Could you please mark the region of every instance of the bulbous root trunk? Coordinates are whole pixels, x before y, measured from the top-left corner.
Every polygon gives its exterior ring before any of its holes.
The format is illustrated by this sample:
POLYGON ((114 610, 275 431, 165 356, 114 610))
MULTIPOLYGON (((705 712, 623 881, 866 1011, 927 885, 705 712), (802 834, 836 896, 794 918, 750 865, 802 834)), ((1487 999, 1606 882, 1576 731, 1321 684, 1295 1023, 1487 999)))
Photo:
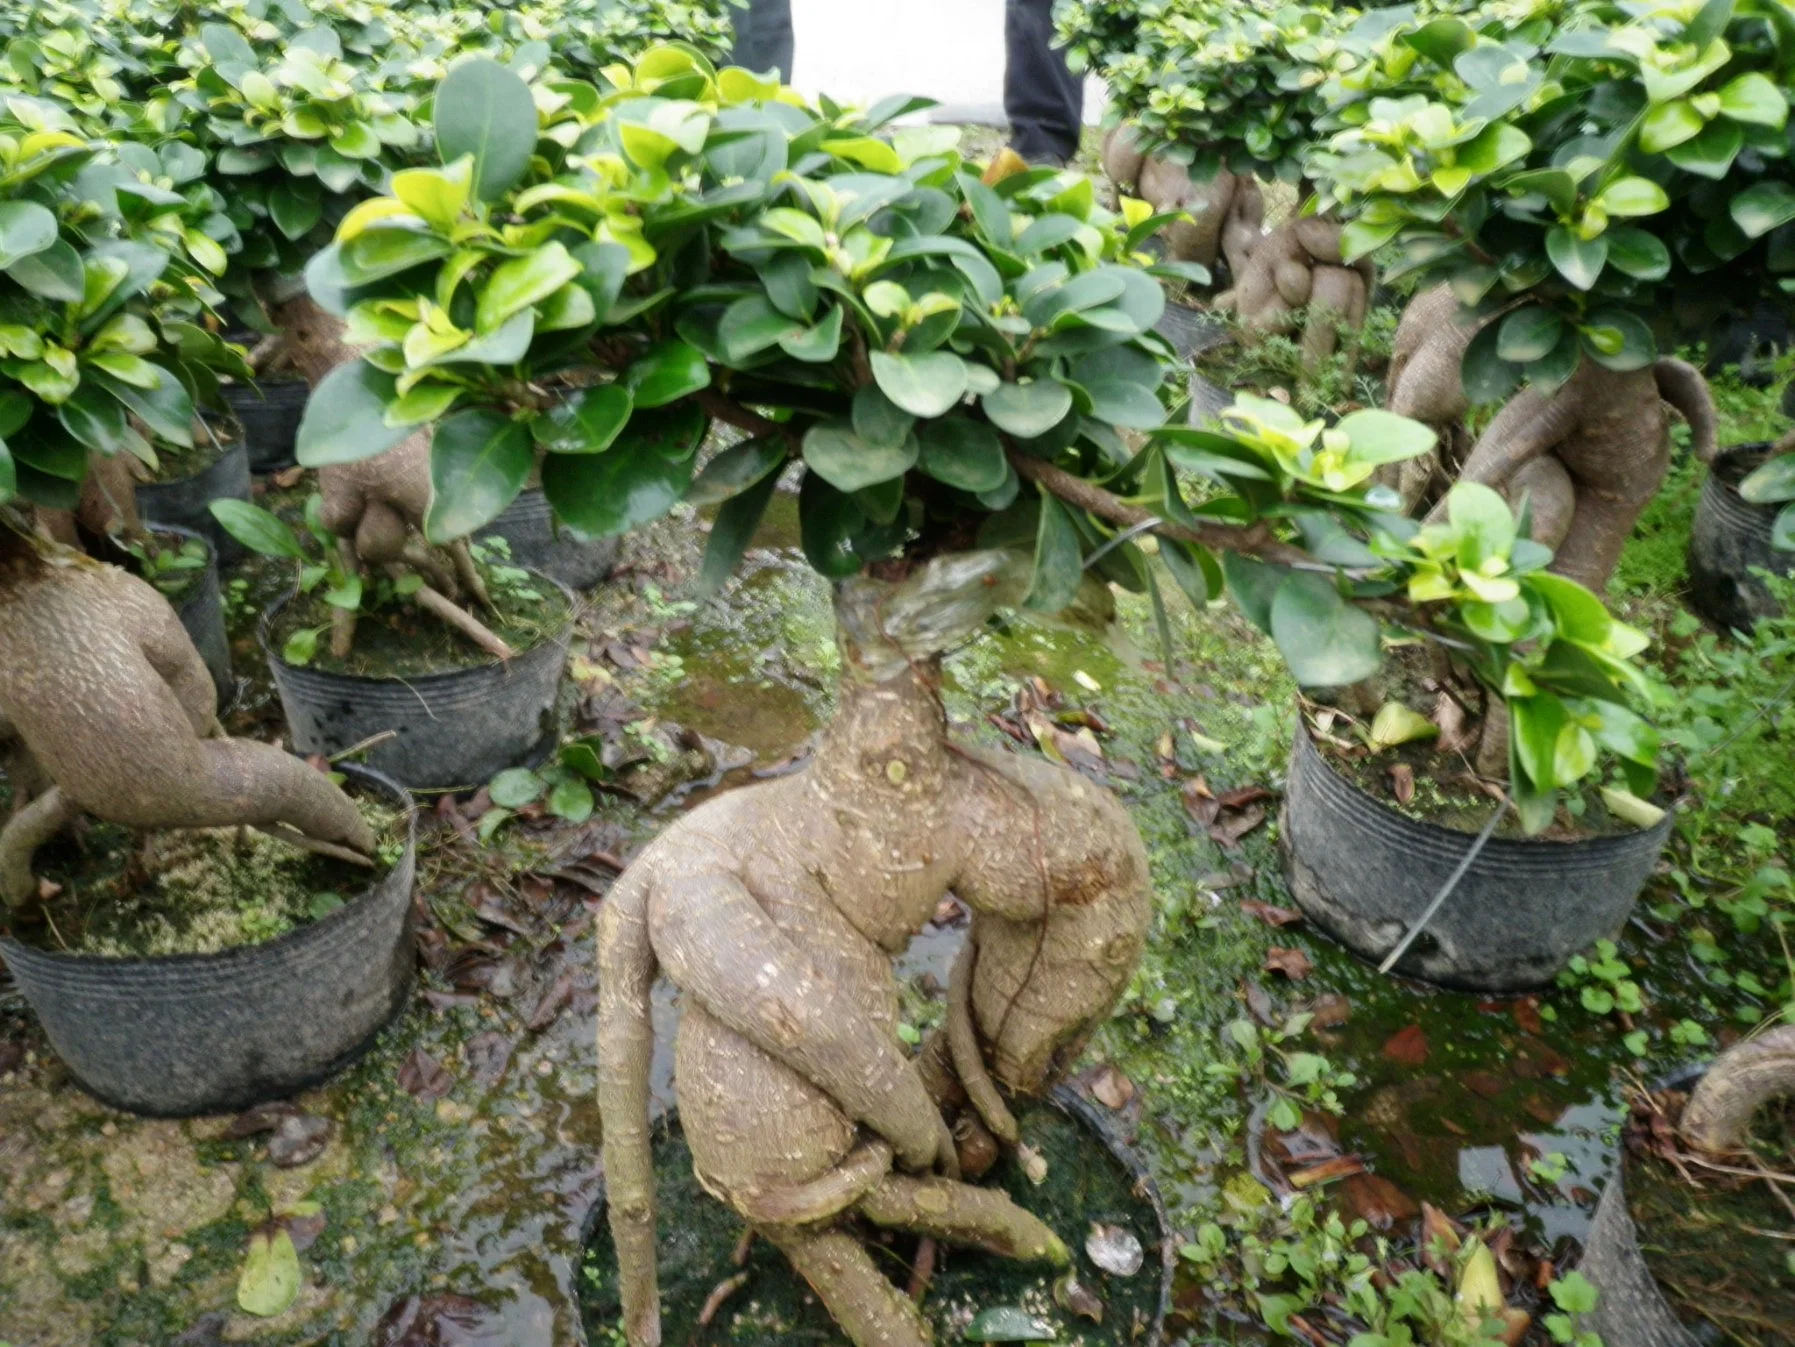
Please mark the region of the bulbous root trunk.
POLYGON ((1010 1116, 997 1090, 1038 1091, 1063 1069, 1123 990, 1139 958, 1150 913, 1145 850, 1114 798, 1062 767, 949 745, 931 663, 902 664, 873 677, 850 642, 841 709, 805 771, 721 796, 684 817, 645 851, 609 894, 600 922, 599 1090, 610 1213, 619 1258, 625 1333, 633 1347, 660 1342, 647 1067, 652 1046, 649 991, 661 970, 685 993, 675 1072, 683 1125, 700 1181, 784 1251, 858 1347, 924 1347, 929 1338, 916 1308, 837 1221, 843 1214, 1008 1256, 1064 1264, 1068 1253, 1054 1232, 1002 1195, 957 1181, 956 1143, 926 1085, 922 1061, 907 1058, 896 1039, 897 999, 890 957, 923 925, 950 888, 973 910, 977 959, 963 958, 955 974, 955 1061, 994 1118, 1010 1116))
POLYGON ((1755 1112, 1773 1098, 1795 1094, 1795 1025, 1783 1025, 1728 1049, 1712 1064, 1692 1092, 1679 1124, 1685 1141, 1699 1150, 1720 1155, 1744 1148, 1755 1112))
POLYGON ((1246 243, 1237 263, 1230 254, 1235 287, 1216 300, 1216 308, 1231 308, 1249 333, 1283 333, 1295 330, 1299 312, 1306 311, 1299 339, 1307 368, 1313 370, 1336 353, 1343 333, 1348 343, 1349 366, 1356 357, 1358 335, 1362 330, 1375 275, 1367 258, 1346 264, 1341 253, 1341 224, 1322 217, 1297 217, 1246 243))
POLYGON ((28 902, 37 892, 30 865, 37 848, 77 811, 139 829, 252 826, 317 850, 367 863, 376 841, 351 801, 320 772, 268 744, 220 737, 211 678, 170 605, 152 587, 120 570, 59 550, 47 560, 34 556, 0 563, 0 734, 14 736, 53 788, 17 810, 0 831, 0 886, 8 903, 28 902))
POLYGON ((1376 480, 1400 493, 1404 514, 1432 505, 1443 495, 1460 469, 1470 447, 1463 422, 1470 408, 1462 384, 1461 367, 1465 349, 1490 318, 1471 322, 1448 286, 1442 284, 1417 294, 1404 309, 1394 340, 1386 380, 1388 410, 1427 424, 1439 437, 1435 449, 1420 457, 1379 468, 1376 480))
POLYGON ((1213 267, 1222 256, 1235 268, 1262 232, 1264 205, 1256 180, 1220 168, 1207 181, 1194 181, 1185 165, 1140 152, 1128 127, 1116 127, 1105 138, 1103 154, 1104 171, 1122 192, 1145 200, 1158 212, 1186 212, 1190 218, 1169 223, 1161 234, 1168 253, 1176 259, 1213 267))

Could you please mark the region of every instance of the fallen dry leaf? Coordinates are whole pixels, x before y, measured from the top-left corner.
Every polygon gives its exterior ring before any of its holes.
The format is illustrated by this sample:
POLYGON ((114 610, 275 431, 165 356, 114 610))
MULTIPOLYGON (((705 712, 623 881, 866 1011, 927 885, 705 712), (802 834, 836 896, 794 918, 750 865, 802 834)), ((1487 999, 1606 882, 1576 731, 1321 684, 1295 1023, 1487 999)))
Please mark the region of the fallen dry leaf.
POLYGON ((1038 1149, 1023 1141, 1017 1145, 1017 1157, 1025 1175, 1032 1185, 1039 1186, 1046 1181, 1049 1171, 1048 1161, 1038 1149))
POLYGON ((1227 812, 1209 827, 1209 836, 1226 850, 1236 849, 1241 839, 1263 824, 1267 816, 1263 807, 1255 805, 1238 812, 1227 812))
POLYGON ((1303 1169, 1288 1173, 1287 1178, 1292 1187, 1302 1190, 1365 1173, 1365 1163, 1357 1156, 1348 1155, 1335 1157, 1303 1169))
POLYGON ((1431 1270, 1444 1277, 1449 1274, 1453 1257, 1459 1250, 1462 1238, 1462 1227, 1436 1207, 1424 1202, 1421 1206, 1421 1227, 1420 1248, 1423 1260, 1431 1270))
POLYGON ((474 1036, 463 1044, 462 1053, 474 1080, 482 1086, 493 1086, 503 1077, 514 1045, 510 1037, 495 1031, 487 1031, 474 1036))
POLYGON ((1412 766, 1406 763, 1398 763, 1389 768, 1393 795, 1399 803, 1405 805, 1409 804, 1413 798, 1415 786, 1412 766))
POLYGON ((1252 804, 1275 798, 1277 793, 1261 785, 1251 785, 1224 792, 1216 797, 1224 809, 1243 809, 1252 804))
POLYGON ((1413 1024, 1397 1032, 1383 1045, 1382 1054, 1385 1058, 1406 1066, 1418 1067, 1426 1062, 1429 1051, 1429 1045, 1425 1033, 1418 1024, 1413 1024))
POLYGON ((1440 752, 1457 753, 1470 746, 1473 736, 1467 733, 1467 717, 1464 708, 1449 694, 1442 692, 1437 696, 1432 719, 1441 730, 1437 746, 1440 752))
POLYGON ((1315 997, 1309 1008, 1312 1027, 1324 1029, 1338 1027, 1348 1022, 1351 1016, 1351 1002, 1345 995, 1331 992, 1315 997))
POLYGON ((1538 1036, 1543 1035, 1544 1025, 1540 1014, 1538 997, 1528 996, 1516 1000, 1512 1003, 1511 1012, 1517 1026, 1525 1032, 1538 1036))
POLYGON ((1508 1083, 1505 1079, 1493 1072, 1481 1070, 1473 1070, 1462 1074, 1461 1079, 1468 1088, 1478 1095, 1486 1099, 1492 1099, 1503 1093, 1508 1083))
POLYGON ((1243 900, 1240 904, 1241 911, 1246 915, 1257 919, 1270 926, 1279 928, 1302 922, 1303 914, 1299 911, 1254 900, 1243 900))
POLYGON ((1093 1223, 1086 1239, 1085 1248, 1086 1254, 1099 1269, 1113 1276, 1130 1277, 1139 1272, 1144 1262, 1144 1251, 1140 1240, 1130 1231, 1120 1225, 1093 1223))
POLYGON ((1420 1214, 1420 1208, 1413 1198, 1382 1176, 1367 1173, 1348 1178, 1335 1190, 1338 1200, 1351 1216, 1365 1220, 1373 1229, 1387 1232, 1398 1223, 1412 1219, 1420 1214))
POLYGON ((1114 1066, 1106 1064, 1097 1070, 1090 1081, 1089 1090, 1090 1094, 1112 1111, 1119 1111, 1126 1107, 1135 1095, 1135 1088, 1132 1082, 1114 1066))
POLYGON ((1273 947, 1268 950, 1263 966, 1265 971, 1280 973, 1292 981, 1299 981, 1308 977, 1313 970, 1313 962, 1304 951, 1295 948, 1273 947))
POLYGON ((332 1126, 330 1119, 306 1113, 297 1113, 284 1118, 275 1129, 268 1143, 268 1157, 274 1165, 281 1168, 295 1168, 309 1163, 322 1154, 329 1142, 332 1126))
POLYGON ((301 1112, 298 1106, 286 1101, 269 1101, 254 1106, 240 1114, 229 1123, 220 1135, 220 1140, 238 1140, 274 1130, 287 1118, 301 1112))
POLYGON ((453 1085, 453 1079, 440 1061, 421 1047, 417 1047, 403 1060, 398 1073, 398 1084, 409 1093, 426 1102, 438 1099, 447 1094, 453 1085))

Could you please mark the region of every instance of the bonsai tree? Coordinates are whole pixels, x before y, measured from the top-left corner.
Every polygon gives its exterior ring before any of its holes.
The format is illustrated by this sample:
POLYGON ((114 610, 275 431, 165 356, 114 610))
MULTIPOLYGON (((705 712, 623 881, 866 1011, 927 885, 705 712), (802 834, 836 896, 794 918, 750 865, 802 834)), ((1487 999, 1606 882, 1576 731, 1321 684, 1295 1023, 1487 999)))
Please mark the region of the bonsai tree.
POLYGON ((1330 70, 1353 61, 1340 36, 1357 11, 1295 5, 1262 10, 1217 4, 1212 0, 1162 0, 1148 5, 1086 0, 1062 11, 1059 28, 1074 66, 1103 75, 1121 125, 1106 145, 1105 171, 1126 190, 1137 190, 1158 210, 1188 210, 1193 218, 1168 229, 1167 240, 1175 254, 1209 265, 1219 250, 1229 263, 1233 286, 1216 303, 1234 310, 1249 331, 1288 331, 1305 312, 1301 342, 1311 363, 1334 352, 1340 330, 1361 328, 1374 278, 1367 264, 1347 265, 1341 256, 1338 225, 1307 210, 1310 190, 1304 164, 1322 108, 1320 89, 1330 70), (1267 234, 1259 178, 1296 185, 1302 197, 1297 214, 1267 234))
MULTIPOLYGON (((805 770, 707 802, 644 851, 607 898, 601 926, 600 1089, 610 1216, 622 1265, 626 1335, 634 1345, 659 1341, 648 1085, 650 984, 663 971, 687 992, 679 1080, 683 1124, 705 1186, 784 1251, 857 1344, 925 1342, 917 1308, 882 1276, 852 1231, 861 1219, 1051 1263, 1067 1259, 1059 1237, 1004 1197, 963 1184, 941 1106, 965 1099, 968 1124, 1014 1139, 1006 1092, 1037 1090, 1067 1067, 1130 979, 1150 915, 1144 849, 1119 804, 1064 768, 971 749, 950 739, 938 690, 940 657, 1004 605, 1054 612, 1104 580, 1161 595, 1145 533, 1173 581, 1204 603, 1228 582, 1307 685, 1349 685, 1376 670, 1386 621, 1453 644, 1496 689, 1529 696, 1571 745, 1630 692, 1632 637, 1577 585, 1539 573, 1549 553, 1523 543, 1503 502, 1475 487, 1449 530, 1422 531, 1362 489, 1379 466, 1429 451, 1429 431, 1379 410, 1306 424, 1278 404, 1243 400, 1218 433, 1167 424, 1168 348, 1151 332, 1165 302, 1157 281, 1127 261, 1159 221, 1117 216, 1077 173, 977 171, 943 128, 892 129, 906 99, 863 111, 821 104, 673 44, 652 50, 581 118, 577 154, 543 156, 537 110, 519 76, 484 60, 458 65, 436 97, 440 170, 414 170, 348 216, 309 270, 314 295, 368 352, 328 375, 300 455, 313 462, 366 461, 427 423, 433 492, 424 532, 443 543, 493 519, 536 469, 558 516, 583 533, 616 534, 655 520, 684 498, 716 505, 703 583, 722 584, 746 549, 785 469, 798 466, 801 545, 812 566, 835 581, 844 674, 837 714, 805 770), (972 935, 954 975, 948 1032, 914 1060, 897 1045, 891 961, 950 887, 975 909, 972 935), (720 424, 735 434, 698 468, 709 429, 720 424), (1182 474, 1207 478, 1209 499, 1192 506, 1182 474)), ((1527 738, 1529 826, 1598 756, 1536 752, 1527 738)))
POLYGON ((135 524, 125 463, 154 459, 152 440, 188 444, 194 415, 193 370, 221 344, 161 304, 181 287, 169 252, 125 231, 123 213, 106 211, 79 189, 99 150, 56 118, 49 103, 14 98, 7 107, 15 123, 0 142, 7 170, 0 208, 0 335, 7 355, 0 368, 0 739, 8 745, 13 812, 0 831, 0 893, 13 905, 36 897, 30 858, 37 847, 82 810, 135 828, 253 825, 335 855, 366 860, 374 841, 354 806, 324 776, 271 746, 221 737, 210 678, 166 600, 144 581, 94 561, 33 531, 77 537, 76 519, 97 535, 135 524))
POLYGON ((1714 408, 1697 372, 1660 356, 1654 320, 1691 294, 1779 274, 1795 201, 1784 154, 1788 74, 1787 16, 1780 7, 1740 4, 1640 14, 1589 4, 1515 27, 1498 18, 1440 18, 1396 35, 1413 57, 1356 93, 1321 165, 1329 195, 1350 216, 1345 247, 1353 257, 1384 249, 1394 272, 1447 285, 1458 311, 1437 291, 1413 315, 1391 404, 1431 422, 1455 423, 1469 404, 1509 399, 1459 468, 1460 477, 1531 498, 1537 537, 1558 549, 1557 569, 1600 591, 1636 518, 1656 490, 1668 462, 1666 401, 1688 419, 1703 458, 1715 450, 1714 408))

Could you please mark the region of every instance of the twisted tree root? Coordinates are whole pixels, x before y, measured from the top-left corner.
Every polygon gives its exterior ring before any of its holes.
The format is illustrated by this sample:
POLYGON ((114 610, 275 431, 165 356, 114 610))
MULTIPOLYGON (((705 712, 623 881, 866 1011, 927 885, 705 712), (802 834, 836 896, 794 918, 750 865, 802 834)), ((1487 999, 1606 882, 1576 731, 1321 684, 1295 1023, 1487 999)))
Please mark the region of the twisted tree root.
POLYGON ((1724 1154, 1744 1148, 1755 1113, 1773 1098, 1795 1094, 1795 1025, 1782 1025, 1722 1052, 1695 1087, 1682 1114, 1679 1130, 1693 1148, 1712 1154, 1724 1154))

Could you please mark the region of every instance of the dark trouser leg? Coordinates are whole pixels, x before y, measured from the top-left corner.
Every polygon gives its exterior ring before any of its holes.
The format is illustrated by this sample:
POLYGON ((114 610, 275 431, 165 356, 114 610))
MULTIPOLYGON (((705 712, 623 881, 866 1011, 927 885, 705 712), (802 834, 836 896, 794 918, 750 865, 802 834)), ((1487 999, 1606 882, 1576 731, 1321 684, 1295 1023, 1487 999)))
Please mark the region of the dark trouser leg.
POLYGON ((727 62, 759 73, 776 70, 782 82, 790 82, 794 56, 794 35, 790 0, 748 0, 746 7, 729 11, 735 27, 736 40, 727 62))
POLYGON ((1011 146, 1029 162, 1046 159, 1068 161, 1076 154, 1082 129, 1083 81, 1067 67, 1064 53, 1052 47, 1054 0, 1006 0, 1004 105, 1011 129, 1011 146))

